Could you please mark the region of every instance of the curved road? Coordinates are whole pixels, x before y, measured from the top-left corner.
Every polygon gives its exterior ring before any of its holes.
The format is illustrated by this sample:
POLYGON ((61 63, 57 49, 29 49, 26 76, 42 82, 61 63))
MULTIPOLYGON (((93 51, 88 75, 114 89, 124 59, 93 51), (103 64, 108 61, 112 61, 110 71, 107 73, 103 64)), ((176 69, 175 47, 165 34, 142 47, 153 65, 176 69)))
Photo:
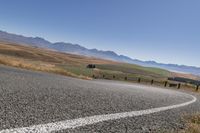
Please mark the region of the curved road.
POLYGON ((181 92, 149 86, 140 85, 120 82, 99 80, 89 81, 71 78, 58 75, 39 72, 33 72, 4 66, 0 66, 0 133, 19 132, 19 133, 26 132, 68 132, 72 133, 97 132, 131 132, 157 132, 174 129, 179 129, 184 126, 181 118, 184 113, 192 113, 200 110, 199 97, 198 95, 194 96, 181 92))

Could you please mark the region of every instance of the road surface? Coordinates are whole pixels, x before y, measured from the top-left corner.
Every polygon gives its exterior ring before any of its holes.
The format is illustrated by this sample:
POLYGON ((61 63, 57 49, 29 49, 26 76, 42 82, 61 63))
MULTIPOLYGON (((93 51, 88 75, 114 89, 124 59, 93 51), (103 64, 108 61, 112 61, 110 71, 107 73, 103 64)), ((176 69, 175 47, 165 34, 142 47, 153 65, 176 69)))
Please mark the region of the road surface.
POLYGON ((0 133, 24 133, 28 132, 35 133, 55 132, 62 133, 92 133, 97 132, 101 133, 116 132, 122 133, 143 132, 158 132, 166 130, 177 129, 183 128, 184 124, 181 118, 183 114, 188 113, 190 114, 200 110, 199 96, 194 94, 188 94, 178 91, 149 86, 128 83, 113 81, 97 80, 87 81, 58 75, 39 72, 35 72, 3 66, 0 66, 0 133))

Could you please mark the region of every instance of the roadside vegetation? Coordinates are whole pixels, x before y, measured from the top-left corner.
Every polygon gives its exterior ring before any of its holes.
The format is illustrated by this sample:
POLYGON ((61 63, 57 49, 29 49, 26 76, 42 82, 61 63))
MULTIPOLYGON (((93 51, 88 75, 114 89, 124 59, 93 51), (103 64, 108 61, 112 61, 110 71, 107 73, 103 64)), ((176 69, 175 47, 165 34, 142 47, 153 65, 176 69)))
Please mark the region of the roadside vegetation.
POLYGON ((185 118, 187 122, 186 127, 187 128, 182 131, 179 132, 182 133, 200 133, 200 114, 196 114, 192 116, 187 116, 189 117, 185 118))
POLYGON ((180 129, 170 130, 164 129, 166 130, 161 129, 160 131, 156 131, 155 133, 200 133, 200 114, 198 113, 191 115, 184 115, 183 120, 185 123, 184 129, 180 129))
MULTIPOLYGON (((40 48, 8 43, 6 42, 0 42, 0 64, 22 68, 27 69, 39 71, 43 71, 47 72, 60 74, 73 77, 85 79, 89 79, 96 78, 100 79, 117 80, 125 80, 131 82, 138 82, 139 77, 142 83, 149 83, 154 79, 153 85, 159 85, 163 86, 164 82, 169 78, 167 77, 176 76, 188 77, 191 78, 196 79, 196 77, 191 75, 185 74, 185 75, 167 71, 167 70, 156 68, 147 67, 143 67, 138 65, 123 63, 116 62, 112 61, 77 55, 62 53, 50 50, 40 48), (95 68, 91 69, 87 68, 87 64, 95 64, 95 68)), ((189 84, 184 84, 183 88, 190 89, 195 87, 189 84)), ((167 81, 169 82, 174 82, 172 81, 167 81)))
POLYGON ((24 46, 15 44, 11 44, 3 42, 1 42, 0 45, 0 63, 6 65, 23 68, 42 71, 53 72, 62 74, 75 77, 81 77, 90 78, 94 75, 99 77, 104 74, 105 75, 109 78, 109 76, 114 75, 119 79, 123 80, 125 76, 134 77, 154 78, 165 79, 170 75, 170 72, 162 69, 143 67, 136 65, 128 64, 124 63, 120 63, 112 61, 94 58, 91 58, 82 56, 63 53, 61 53, 44 49, 33 47, 24 46), (86 66, 89 64, 95 64, 97 68, 93 69, 88 69, 86 66))
POLYGON ((164 131, 161 133, 200 133, 200 115, 198 112, 197 114, 189 115, 187 115, 183 118, 186 124, 184 129, 176 131, 164 131))

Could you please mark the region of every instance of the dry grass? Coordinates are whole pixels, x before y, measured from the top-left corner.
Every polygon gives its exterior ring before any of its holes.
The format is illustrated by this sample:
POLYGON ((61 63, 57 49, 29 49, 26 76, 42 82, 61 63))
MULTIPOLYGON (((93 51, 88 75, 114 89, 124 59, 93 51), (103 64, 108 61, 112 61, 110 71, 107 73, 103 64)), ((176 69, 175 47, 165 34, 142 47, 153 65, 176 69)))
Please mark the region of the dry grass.
POLYGON ((115 64, 116 62, 100 59, 95 58, 91 58, 77 55, 62 53, 54 51, 44 49, 40 48, 33 47, 20 45, 14 44, 4 43, 0 42, 0 53, 1 55, 14 56, 12 57, 27 59, 40 61, 54 63, 67 63, 75 65, 88 64, 92 62, 92 63, 97 64, 104 64, 108 63, 111 64, 115 64))
POLYGON ((152 68, 150 69, 135 65, 133 65, 106 60, 81 56, 77 55, 62 53, 50 50, 43 49, 34 47, 6 43, 4 42, 0 42, 0 63, 6 65, 23 68, 42 71, 53 72, 65 75, 81 78, 86 77, 84 78, 89 79, 94 74, 104 74, 104 72, 108 75, 116 74, 117 71, 118 77, 123 76, 123 80, 125 75, 129 75, 133 77, 135 76, 147 74, 145 75, 151 77, 155 76, 161 78, 161 75, 156 72, 157 69, 153 70, 152 68), (101 68, 97 71, 97 70, 88 69, 85 67, 89 64, 98 64, 96 65, 106 66, 108 65, 112 67, 112 69, 106 70, 106 68, 105 67, 101 68), (114 70, 114 69, 118 69, 119 70, 114 70), (123 70, 128 70, 126 71, 123 70), (128 72, 133 72, 131 73, 128 72))
POLYGON ((77 76, 69 72, 65 71, 62 70, 58 68, 54 65, 45 63, 46 62, 35 62, 31 61, 31 62, 27 60, 24 60, 13 57, 5 56, 0 55, 0 64, 9 65, 7 66, 12 66, 20 68, 29 69, 38 71, 51 72, 60 74, 70 76, 76 77, 77 76))
POLYGON ((74 68, 76 67, 80 67, 85 68, 86 65, 90 63, 99 64, 108 63, 113 64, 117 62, 114 62, 100 59, 84 57, 84 56, 73 55, 71 54, 61 53, 44 49, 14 44, 4 43, 6 42, 0 42, 0 64, 22 68, 40 71, 50 72, 69 76, 85 79, 91 79, 89 76, 91 75, 82 75, 82 73, 76 73, 72 72, 66 68, 62 67, 65 66, 70 66, 74 68))
POLYGON ((180 133, 200 133, 200 114, 196 114, 190 117, 188 115, 185 119, 188 121, 187 124, 186 129, 179 132, 180 133))
POLYGON ((0 64, 2 64, 21 68, 48 72, 60 74, 80 78, 87 79, 91 79, 94 75, 100 78, 104 75, 106 79, 113 79, 114 74, 116 78, 113 80, 123 80, 126 76, 130 82, 136 81, 139 77, 148 81, 151 81, 152 78, 160 82, 159 84, 163 84, 163 81, 167 80, 167 76, 172 76, 174 73, 161 69, 155 68, 142 67, 137 65, 115 62, 113 61, 94 58, 76 55, 57 52, 55 51, 39 48, 8 43, 4 42, 0 42, 0 64), (88 69, 85 67, 89 64, 96 64, 97 69, 88 69))
POLYGON ((157 133, 200 133, 200 114, 198 113, 191 115, 185 114, 183 118, 183 120, 186 124, 185 123, 185 127, 184 129, 180 129, 166 130, 168 129, 162 130, 162 129, 159 131, 154 132, 157 133))
POLYGON ((183 73, 173 73, 172 76, 177 77, 181 77, 195 80, 200 80, 200 77, 199 76, 195 76, 191 74, 183 73))

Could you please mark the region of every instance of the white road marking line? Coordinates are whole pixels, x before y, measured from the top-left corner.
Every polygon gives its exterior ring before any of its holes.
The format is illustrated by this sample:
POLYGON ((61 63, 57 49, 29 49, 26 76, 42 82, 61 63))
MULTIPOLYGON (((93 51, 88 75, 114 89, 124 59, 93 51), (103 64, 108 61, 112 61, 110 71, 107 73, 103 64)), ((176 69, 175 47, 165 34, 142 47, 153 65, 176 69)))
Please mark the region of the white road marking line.
POLYGON ((35 125, 28 127, 17 128, 11 129, 7 129, 0 131, 0 133, 48 133, 62 130, 69 129, 73 129, 78 127, 82 127, 87 125, 91 125, 97 123, 110 120, 114 120, 123 118, 130 117, 138 116, 150 114, 163 111, 170 110, 172 109, 181 107, 186 106, 193 103, 197 100, 195 96, 189 95, 193 98, 191 101, 180 104, 173 105, 164 107, 155 108, 144 110, 128 112, 125 112, 112 114, 98 115, 75 119, 62 121, 58 122, 45 124, 35 125))

